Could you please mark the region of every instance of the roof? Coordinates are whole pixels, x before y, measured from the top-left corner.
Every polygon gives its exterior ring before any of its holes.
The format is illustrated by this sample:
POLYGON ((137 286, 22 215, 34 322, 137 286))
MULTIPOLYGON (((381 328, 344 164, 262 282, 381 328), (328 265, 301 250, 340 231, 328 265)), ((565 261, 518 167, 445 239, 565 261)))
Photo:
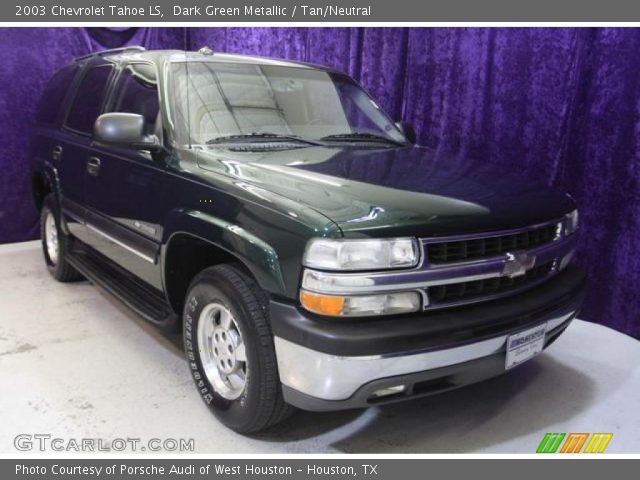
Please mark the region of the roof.
POLYGON ((132 46, 115 49, 96 52, 79 57, 74 60, 78 61, 98 57, 107 57, 113 60, 147 60, 158 64, 165 61, 174 62, 202 62, 248 64, 259 65, 272 65, 292 67, 300 67, 317 69, 327 71, 334 71, 331 67, 302 62, 266 57, 236 54, 220 53, 205 54, 193 51, 171 50, 147 50, 139 46, 132 46))

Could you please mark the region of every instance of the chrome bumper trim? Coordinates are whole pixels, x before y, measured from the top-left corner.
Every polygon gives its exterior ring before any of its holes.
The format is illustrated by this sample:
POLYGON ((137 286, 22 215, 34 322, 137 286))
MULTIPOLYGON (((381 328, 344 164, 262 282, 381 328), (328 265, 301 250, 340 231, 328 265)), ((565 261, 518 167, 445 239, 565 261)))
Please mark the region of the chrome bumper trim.
MULTIPOLYGON (((276 336, 275 344, 280 380, 286 386, 310 396, 325 400, 346 400, 362 386, 374 380, 424 371, 453 365, 492 355, 505 350, 507 334, 474 343, 447 349, 423 352, 407 352, 390 355, 345 357, 328 354, 309 349, 276 336)), ((572 311, 546 320, 548 332, 561 325, 576 314, 572 311)))

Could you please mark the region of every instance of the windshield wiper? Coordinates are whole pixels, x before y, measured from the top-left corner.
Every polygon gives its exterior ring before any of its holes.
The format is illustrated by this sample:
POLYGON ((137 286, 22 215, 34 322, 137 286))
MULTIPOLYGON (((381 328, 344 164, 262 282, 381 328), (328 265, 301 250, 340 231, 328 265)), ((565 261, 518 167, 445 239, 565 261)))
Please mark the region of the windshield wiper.
POLYGON ((404 146, 406 144, 383 136, 370 133, 360 132, 349 132, 351 133, 346 133, 329 135, 324 137, 320 138, 320 140, 325 141, 337 140, 354 141, 364 141, 362 142, 372 141, 388 143, 404 146))
POLYGON ((322 145, 321 143, 303 138, 295 135, 287 135, 265 132, 253 132, 246 134, 240 134, 228 135, 214 138, 207 141, 206 144, 215 144, 232 143, 238 141, 250 142, 257 139, 261 139, 269 141, 283 141, 305 143, 305 144, 318 146, 322 145))

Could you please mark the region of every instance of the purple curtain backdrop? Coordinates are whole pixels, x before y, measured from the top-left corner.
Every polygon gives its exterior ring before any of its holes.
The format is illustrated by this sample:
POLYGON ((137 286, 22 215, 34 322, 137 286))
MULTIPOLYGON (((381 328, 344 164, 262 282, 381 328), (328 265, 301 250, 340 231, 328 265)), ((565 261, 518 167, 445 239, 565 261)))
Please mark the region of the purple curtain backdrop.
POLYGON ((28 135, 37 102, 47 80, 54 71, 75 57, 97 50, 117 47, 126 43, 143 45, 148 48, 185 48, 185 34, 183 28, 134 28, 128 29, 86 28, 0 28, 0 139, 0 243, 15 242, 36 238, 38 234, 38 222, 37 213, 32 203, 29 164, 27 157, 28 135))
POLYGON ((334 66, 355 76, 395 118, 411 121, 418 131, 419 144, 497 164, 546 184, 555 185, 571 193, 581 206, 581 230, 577 260, 586 268, 592 284, 582 318, 599 322, 640 338, 640 258, 635 251, 640 245, 640 56, 640 29, 618 28, 599 29, 553 28, 433 28, 280 28, 106 29, 0 29, 0 122, 4 139, 0 146, 0 243, 35 238, 38 222, 29 197, 25 127, 29 124, 38 95, 51 71, 62 62, 90 50, 139 43, 149 48, 198 48, 206 44, 216 51, 283 57, 334 66))

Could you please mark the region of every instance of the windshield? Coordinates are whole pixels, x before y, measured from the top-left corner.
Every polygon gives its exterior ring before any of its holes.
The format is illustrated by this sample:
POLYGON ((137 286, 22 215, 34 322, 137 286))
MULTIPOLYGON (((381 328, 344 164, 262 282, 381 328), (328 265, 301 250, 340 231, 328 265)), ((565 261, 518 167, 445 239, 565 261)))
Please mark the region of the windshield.
POLYGON ((252 141, 272 141, 280 136, 289 141, 296 138, 312 141, 337 142, 378 140, 405 144, 406 139, 390 119, 371 98, 355 82, 345 75, 304 68, 269 65, 232 64, 208 62, 189 62, 172 64, 173 109, 178 143, 190 144, 222 143, 236 140, 245 136, 252 141))

